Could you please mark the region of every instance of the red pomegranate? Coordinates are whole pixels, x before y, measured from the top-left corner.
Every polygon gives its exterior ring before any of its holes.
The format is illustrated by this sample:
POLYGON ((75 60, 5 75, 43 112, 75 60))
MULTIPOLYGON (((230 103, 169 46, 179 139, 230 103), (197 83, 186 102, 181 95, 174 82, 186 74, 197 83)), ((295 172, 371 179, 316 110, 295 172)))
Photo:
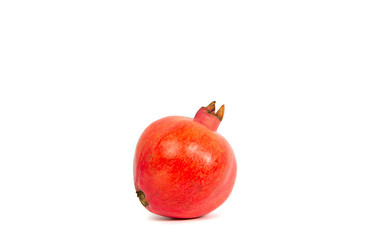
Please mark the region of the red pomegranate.
POLYGON ((232 149, 227 140, 216 131, 224 116, 224 104, 215 114, 215 101, 206 107, 200 108, 193 119, 185 117, 173 116, 163 118, 154 122, 145 129, 138 142, 136 149, 134 161, 134 180, 137 196, 144 207, 153 213, 164 216, 175 218, 194 218, 207 214, 221 205, 229 196, 233 188, 237 169, 235 157, 232 149))

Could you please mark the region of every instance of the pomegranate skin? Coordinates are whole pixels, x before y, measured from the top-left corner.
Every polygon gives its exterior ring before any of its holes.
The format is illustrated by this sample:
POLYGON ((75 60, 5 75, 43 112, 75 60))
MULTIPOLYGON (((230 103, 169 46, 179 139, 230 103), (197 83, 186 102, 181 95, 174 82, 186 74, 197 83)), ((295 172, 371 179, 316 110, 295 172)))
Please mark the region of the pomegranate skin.
MULTIPOLYGON (((134 159, 134 181, 137 194, 141 202, 150 212, 167 217, 178 218, 195 218, 206 214, 212 211, 222 204, 229 196, 233 188, 237 169, 235 157, 231 147, 224 137, 214 131, 215 126, 211 127, 211 122, 203 125, 204 117, 211 117, 202 111, 202 118, 197 117, 200 109, 194 119, 185 117, 172 116, 163 118, 154 122, 145 129, 138 142, 134 159)), ((220 122, 221 118, 217 123, 216 129, 220 122)))

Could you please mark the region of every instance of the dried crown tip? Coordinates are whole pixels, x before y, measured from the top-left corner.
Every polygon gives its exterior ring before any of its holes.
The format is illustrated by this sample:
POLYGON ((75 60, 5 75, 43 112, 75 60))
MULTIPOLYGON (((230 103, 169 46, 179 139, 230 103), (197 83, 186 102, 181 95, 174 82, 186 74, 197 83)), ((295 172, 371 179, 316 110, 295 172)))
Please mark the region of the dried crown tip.
POLYGON ((206 108, 208 112, 214 112, 215 110, 215 105, 216 101, 214 101, 210 103, 206 108))
POLYGON ((223 119, 225 108, 225 107, 223 104, 215 114, 215 105, 216 101, 214 101, 212 102, 206 107, 205 108, 208 112, 209 113, 214 115, 221 121, 223 119))
POLYGON ((225 107, 223 104, 216 113, 216 116, 220 119, 218 120, 222 120, 224 115, 225 107))

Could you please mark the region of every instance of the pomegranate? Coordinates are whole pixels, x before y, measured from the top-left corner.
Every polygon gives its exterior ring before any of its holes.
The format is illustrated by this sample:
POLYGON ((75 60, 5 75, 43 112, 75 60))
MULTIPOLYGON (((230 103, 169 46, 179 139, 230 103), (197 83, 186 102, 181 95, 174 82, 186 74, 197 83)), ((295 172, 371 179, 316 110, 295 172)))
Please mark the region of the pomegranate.
POLYGON ((173 116, 163 118, 154 122, 145 129, 137 144, 134 161, 134 180, 137 196, 144 207, 153 213, 164 216, 175 218, 194 218, 207 214, 221 205, 229 196, 233 188, 237 169, 235 157, 231 147, 225 138, 216 132, 224 114, 224 104, 215 114, 215 101, 205 107, 200 108, 193 119, 185 117, 173 116))

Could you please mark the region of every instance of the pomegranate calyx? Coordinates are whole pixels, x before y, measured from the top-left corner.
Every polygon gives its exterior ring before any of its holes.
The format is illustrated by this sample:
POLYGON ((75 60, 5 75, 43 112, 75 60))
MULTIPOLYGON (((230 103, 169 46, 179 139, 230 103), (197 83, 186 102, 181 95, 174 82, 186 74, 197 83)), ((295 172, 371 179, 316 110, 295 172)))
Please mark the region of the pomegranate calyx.
POLYGON ((220 107, 218 111, 215 114, 215 105, 216 101, 211 102, 207 107, 204 108, 207 110, 208 114, 209 113, 217 117, 218 117, 219 120, 222 121, 224 115, 224 111, 225 109, 224 104, 220 107))
POLYGON ((213 131, 216 131, 219 125, 223 118, 224 114, 225 107, 223 104, 215 114, 215 105, 216 101, 212 101, 207 107, 201 107, 194 117, 194 121, 198 122, 204 125, 213 131))

